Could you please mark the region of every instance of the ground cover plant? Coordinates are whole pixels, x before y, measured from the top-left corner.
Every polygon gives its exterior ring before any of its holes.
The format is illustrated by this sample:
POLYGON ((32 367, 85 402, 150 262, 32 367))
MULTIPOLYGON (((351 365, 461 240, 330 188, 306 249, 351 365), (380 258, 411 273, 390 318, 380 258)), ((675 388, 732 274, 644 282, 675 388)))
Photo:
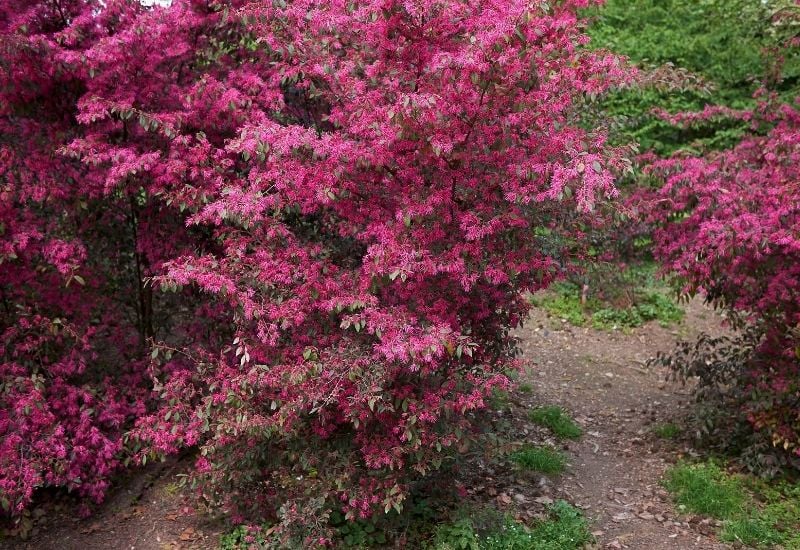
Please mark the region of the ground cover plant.
POLYGON ((740 543, 751 547, 764 548, 784 547, 793 548, 800 544, 800 493, 795 483, 789 482, 768 483, 754 476, 730 473, 714 462, 680 463, 668 470, 664 484, 673 495, 676 502, 684 512, 699 514, 724 521, 719 535, 723 541, 740 543))
POLYGON ((664 439, 674 439, 681 435, 682 431, 682 427, 674 423, 664 423, 656 425, 652 429, 653 433, 658 437, 664 439))
POLYGON ((592 541, 587 522, 580 511, 564 501, 557 501, 550 509, 548 518, 537 522, 533 527, 529 528, 513 520, 495 521, 490 529, 477 529, 473 520, 465 517, 453 523, 440 526, 436 529, 431 549, 438 550, 567 550, 583 548, 586 544, 592 541))
POLYGON ((574 326, 589 326, 603 330, 636 328, 650 321, 656 321, 664 327, 680 322, 685 313, 677 301, 674 292, 656 276, 658 268, 651 261, 621 268, 620 275, 609 276, 606 268, 600 273, 583 270, 583 274, 570 280, 557 282, 551 288, 532 297, 533 304, 544 309, 557 318, 564 319, 574 326))

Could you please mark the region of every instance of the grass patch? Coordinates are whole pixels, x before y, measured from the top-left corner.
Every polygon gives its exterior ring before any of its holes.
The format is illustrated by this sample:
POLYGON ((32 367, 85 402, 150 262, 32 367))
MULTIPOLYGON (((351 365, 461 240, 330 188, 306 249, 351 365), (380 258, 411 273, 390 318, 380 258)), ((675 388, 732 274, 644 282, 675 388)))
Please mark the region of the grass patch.
POLYGON ((528 383, 520 383, 518 387, 518 391, 521 393, 528 394, 532 393, 533 389, 532 385, 528 383))
POLYGON ((745 493, 737 479, 728 475, 717 465, 713 463, 690 464, 682 463, 675 466, 668 471, 665 482, 665 486, 674 496, 679 506, 689 512, 705 515, 719 519, 729 519, 740 511, 746 499, 745 493))
POLYGON ((575 439, 579 438, 582 434, 582 430, 563 409, 557 406, 544 406, 529 412, 529 417, 531 421, 539 425, 547 428, 555 435, 560 438, 575 439))
POLYGON ((780 532, 776 531, 771 523, 759 514, 749 516, 737 517, 726 522, 720 535, 720 539, 727 542, 739 542, 751 547, 766 547, 768 548, 781 543, 783 538, 780 532))
POLYGON ((782 547, 795 549, 800 548, 800 486, 795 483, 767 481, 751 476, 729 474, 716 464, 710 462, 695 464, 678 464, 668 471, 665 485, 680 506, 686 511, 724 520, 719 539, 728 542, 737 542, 751 547, 762 548, 782 547))
POLYGON ((578 550, 592 541, 587 522, 580 511, 564 501, 558 501, 549 509, 549 517, 529 527, 508 518, 503 524, 482 531, 477 529, 471 518, 465 517, 451 524, 440 525, 436 530, 431 549, 436 550, 578 550))
POLYGON ((564 454, 552 448, 531 445, 527 445, 522 448, 512 453, 509 457, 513 462, 524 469, 547 474, 555 474, 563 472, 566 466, 566 458, 564 454))
POLYGON ((660 438, 665 439, 674 439, 679 436, 682 432, 682 428, 676 424, 672 423, 662 423, 654 426, 652 430, 653 434, 660 438))
MULTIPOLYGON (((592 326, 598 329, 607 330, 616 328, 627 329, 638 327, 649 321, 656 321, 662 326, 670 326, 681 321, 685 312, 672 297, 671 291, 656 277, 656 267, 651 264, 631 265, 616 277, 617 281, 604 285, 624 290, 625 296, 614 296, 616 289, 597 289, 582 303, 580 285, 567 281, 563 281, 553 284, 548 291, 532 296, 531 301, 534 305, 547 311, 550 315, 563 319, 575 326, 592 326), (624 308, 618 303, 628 303, 624 308)), ((612 276, 598 277, 598 282, 612 276)))

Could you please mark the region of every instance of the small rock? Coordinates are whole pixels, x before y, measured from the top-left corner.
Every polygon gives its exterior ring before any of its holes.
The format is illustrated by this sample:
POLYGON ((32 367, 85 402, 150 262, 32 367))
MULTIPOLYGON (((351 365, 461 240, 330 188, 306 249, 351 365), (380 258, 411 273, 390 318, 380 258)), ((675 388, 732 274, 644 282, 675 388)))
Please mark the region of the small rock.
POLYGON ((612 521, 616 523, 618 523, 630 520, 633 516, 629 513, 627 512, 623 512, 617 514, 612 517, 612 521))
POLYGON ((638 515, 639 518, 645 520, 652 520, 656 517, 654 515, 648 512, 643 512, 639 514, 638 515))
POLYGON ((541 496, 534 499, 534 502, 545 505, 548 505, 553 504, 554 500, 551 497, 547 496, 541 496))

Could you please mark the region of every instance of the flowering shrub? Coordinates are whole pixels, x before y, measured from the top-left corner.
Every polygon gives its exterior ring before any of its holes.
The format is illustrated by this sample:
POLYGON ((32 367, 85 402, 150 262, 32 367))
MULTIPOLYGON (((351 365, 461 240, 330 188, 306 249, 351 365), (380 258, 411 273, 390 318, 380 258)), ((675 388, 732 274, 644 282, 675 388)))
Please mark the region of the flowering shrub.
POLYGON ((3 251, 2 283, 10 316, 4 325, 3 398, 15 412, 25 398, 69 419, 59 430, 48 417, 0 416, 2 433, 20 433, 19 443, 0 448, 4 465, 37 448, 37 461, 24 460, 25 487, 16 471, 4 468, 0 484, 19 510, 42 483, 84 488, 58 464, 92 472, 89 494, 99 496, 120 455, 123 429, 132 424, 124 451, 137 461, 196 445, 201 449, 193 477, 210 503, 225 505, 237 515, 279 516, 319 543, 326 541, 326 515, 333 504, 352 518, 400 508, 411 477, 436 468, 469 434, 468 412, 481 408, 492 389, 507 386, 515 349, 509 331, 526 317, 525 291, 546 287, 560 271, 563 251, 535 228, 573 239, 582 233, 578 212, 591 212, 598 197, 614 196, 612 171, 627 168, 617 151, 607 148, 603 134, 577 124, 583 97, 601 94, 624 75, 616 57, 585 50, 577 13, 589 0, 544 3, 503 0, 487 4, 443 0, 416 2, 202 2, 182 0, 150 8, 128 1, 62 2, 11 2, 0 14, 4 60, 2 64, 3 251), (53 340, 45 361, 29 352, 45 337, 53 340), (20 333, 23 315, 38 332, 20 333))
MULTIPOLYGON (((151 172, 160 154, 144 151, 146 142, 157 142, 152 122, 142 109, 160 108, 158 101, 173 102, 175 97, 154 95, 159 67, 141 70, 155 60, 138 54, 153 46, 153 41, 136 42, 130 24, 152 15, 136 2, 87 2, 79 1, 37 2, 11 0, 0 5, 0 269, 0 351, 0 503, 4 511, 18 515, 39 486, 63 486, 95 501, 102 500, 111 475, 124 460, 123 435, 135 418, 145 414, 152 392, 147 360, 151 339, 171 333, 178 301, 158 296, 147 282, 165 260, 204 243, 204 239, 189 235, 175 209, 154 198, 160 186, 151 172), (97 113, 100 96, 118 102, 101 118, 97 113), (111 43, 127 39, 125 57, 114 58, 111 43), (116 67, 117 73, 105 71, 104 64, 116 67)), ((171 338, 177 344, 194 330, 193 324, 181 323, 181 334, 171 338)))
MULTIPOLYGON (((656 254, 664 263, 664 267, 684 278, 687 292, 703 291, 712 302, 731 311, 737 324, 751 323, 759 326, 759 338, 751 339, 751 353, 737 356, 747 357, 733 374, 726 372, 724 383, 734 382, 739 394, 736 399, 725 397, 725 402, 737 401, 754 429, 764 434, 770 443, 800 457, 800 419, 797 397, 800 386, 800 342, 796 329, 800 323, 800 167, 800 113, 795 105, 778 104, 767 94, 756 111, 727 113, 751 122, 753 133, 731 149, 701 157, 678 157, 654 162, 649 170, 665 178, 666 184, 657 194, 658 207, 652 211, 653 220, 663 225, 655 232, 656 254)), ((726 114, 718 109, 708 108, 704 112, 677 117, 677 124, 726 114)), ((717 362, 711 354, 707 366, 717 362)))

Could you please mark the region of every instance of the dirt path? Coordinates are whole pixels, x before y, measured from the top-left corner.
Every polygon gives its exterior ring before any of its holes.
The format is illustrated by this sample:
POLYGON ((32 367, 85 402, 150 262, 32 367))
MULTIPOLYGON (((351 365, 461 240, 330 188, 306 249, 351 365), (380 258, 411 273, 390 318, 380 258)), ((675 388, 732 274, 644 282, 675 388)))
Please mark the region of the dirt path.
MULTIPOLYGON (((507 409, 496 412, 498 425, 510 426, 510 440, 538 443, 549 436, 526 419, 529 409, 542 404, 558 404, 570 411, 585 430, 582 439, 564 446, 572 460, 568 473, 557 479, 525 477, 495 461, 468 462, 459 475, 475 501, 491 502, 523 519, 537 518, 552 499, 562 498, 583 509, 591 520, 598 548, 624 548, 648 550, 696 548, 709 549, 727 548, 714 539, 714 525, 677 515, 659 482, 666 468, 681 452, 681 445, 661 441, 652 435, 652 425, 680 418, 688 403, 688 390, 665 380, 666 371, 645 369, 645 361, 658 351, 671 349, 677 337, 690 337, 700 331, 718 332, 721 324, 715 314, 698 303, 691 303, 684 323, 670 330, 651 324, 627 334, 572 327, 535 310, 528 324, 518 332, 526 360, 536 366, 522 379, 533 387, 533 392, 514 394, 507 409)), ((130 550, 216 549, 224 523, 194 512, 192 497, 176 489, 176 474, 189 467, 188 459, 136 473, 122 483, 92 518, 80 519, 70 515, 74 501, 51 501, 34 510, 32 536, 26 541, 0 538, 0 548, 79 550, 111 549, 130 550)))
POLYGON ((181 461, 173 460, 137 471, 118 483, 101 507, 89 518, 80 518, 73 514, 77 504, 72 500, 58 497, 34 509, 34 516, 41 515, 34 523, 29 540, 12 539, 0 540, 0 549, 54 550, 209 550, 218 548, 220 534, 226 529, 222 521, 195 511, 195 501, 188 491, 181 490, 177 484, 177 474, 187 471, 191 464, 189 458, 181 461))
POLYGON ((670 350, 678 337, 690 337, 701 331, 720 332, 720 319, 698 302, 692 302, 682 325, 667 330, 652 323, 627 334, 572 327, 539 311, 535 312, 526 327, 519 332, 525 358, 536 366, 527 377, 534 389, 528 400, 531 405, 559 404, 571 412, 584 429, 584 437, 567 445, 573 463, 568 473, 555 483, 555 494, 581 507, 594 522, 593 528, 600 548, 628 548, 645 550, 695 548, 711 549, 728 547, 715 540, 713 525, 695 518, 679 519, 659 483, 665 469, 681 452, 680 446, 658 440, 652 433, 652 425, 680 418, 689 401, 688 391, 679 384, 666 382, 666 371, 645 368, 645 361, 657 352, 670 350))

